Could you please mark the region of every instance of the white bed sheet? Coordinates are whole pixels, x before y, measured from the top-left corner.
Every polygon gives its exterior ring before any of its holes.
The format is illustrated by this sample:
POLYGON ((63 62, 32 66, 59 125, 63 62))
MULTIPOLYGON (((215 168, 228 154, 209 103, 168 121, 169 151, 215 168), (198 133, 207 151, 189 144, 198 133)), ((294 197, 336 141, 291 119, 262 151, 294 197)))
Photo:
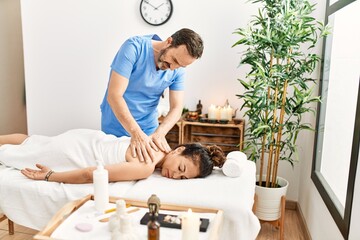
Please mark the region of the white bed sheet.
MULTIPOLYGON (((211 175, 203 179, 178 180, 168 179, 161 176, 157 171, 147 179, 138 181, 132 181, 113 183, 110 184, 110 194, 113 196, 146 201, 151 194, 156 193, 163 203, 167 203, 205 207, 220 209, 224 211, 224 216, 220 239, 223 240, 248 240, 255 239, 260 229, 260 224, 257 218, 252 211, 255 188, 255 163, 248 161, 240 177, 234 178, 226 177, 220 169, 215 169, 211 175)), ((44 228, 53 215, 63 206, 70 201, 81 198, 88 194, 93 194, 93 189, 92 184, 63 184, 51 182, 37 181, 30 180, 26 178, 17 170, 9 168, 4 168, 0 166, 0 209, 14 222, 21 225, 38 230, 44 228)))
MULTIPOLYGON (((0 208, 6 216, 14 222, 21 225, 37 230, 43 229, 55 213, 67 203, 74 200, 81 198, 89 194, 93 194, 93 188, 92 184, 68 184, 40 181, 36 181, 28 179, 17 170, 10 168, 0 169, 0 208)), ((135 183, 135 181, 128 181, 124 182, 111 183, 109 191, 110 195, 119 196, 123 196, 135 183)))

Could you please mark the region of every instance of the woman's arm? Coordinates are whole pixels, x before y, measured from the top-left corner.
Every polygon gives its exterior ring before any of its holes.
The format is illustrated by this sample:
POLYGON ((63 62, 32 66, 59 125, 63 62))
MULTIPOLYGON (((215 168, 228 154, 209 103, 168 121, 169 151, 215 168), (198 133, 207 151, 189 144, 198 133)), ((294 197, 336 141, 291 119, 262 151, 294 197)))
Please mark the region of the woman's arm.
POLYGON ((1 135, 0 138, 0 146, 4 144, 9 144, 18 145, 22 143, 23 143, 24 140, 30 136, 24 134, 16 133, 17 134, 1 135))
MULTIPOLYGON (((109 173, 109 182, 136 180, 143 179, 149 177, 153 172, 155 168, 155 164, 148 164, 137 162, 124 162, 124 163, 109 165, 105 166, 109 173)), ((62 172, 55 172, 51 173, 48 177, 48 181, 57 182, 77 184, 92 183, 93 181, 93 172, 97 167, 89 167, 87 168, 79 169, 70 171, 62 172)), ((36 163, 36 167, 40 170, 36 170, 28 168, 21 170, 21 173, 27 177, 34 180, 45 180, 46 175, 52 170, 45 166, 36 163)))
POLYGON ((125 181, 132 180, 138 180, 143 179, 148 177, 154 172, 155 168, 155 163, 133 162, 124 162, 124 163, 109 165, 105 166, 109 173, 109 182, 125 181))
POLYGON ((78 184, 87 183, 91 183, 92 181, 92 171, 96 169, 96 167, 92 167, 74 170, 70 171, 62 172, 49 172, 52 171, 50 168, 40 164, 36 164, 37 169, 26 168, 21 170, 21 173, 27 177, 34 180, 44 180, 56 182, 71 183, 78 184), (47 175, 47 179, 45 179, 46 177, 47 175))

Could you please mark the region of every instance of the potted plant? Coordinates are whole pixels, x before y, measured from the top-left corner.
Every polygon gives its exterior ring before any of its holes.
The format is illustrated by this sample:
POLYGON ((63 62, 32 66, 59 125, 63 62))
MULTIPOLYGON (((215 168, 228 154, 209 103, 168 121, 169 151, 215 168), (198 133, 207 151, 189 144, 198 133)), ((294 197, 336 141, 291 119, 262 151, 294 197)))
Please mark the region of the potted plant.
MULTIPOLYGON (((302 122, 303 115, 309 112, 315 112, 311 103, 320 101, 319 96, 313 96, 313 85, 317 81, 310 76, 320 60, 319 56, 311 52, 320 38, 328 34, 328 27, 315 20, 311 15, 316 7, 305 0, 250 0, 251 3, 261 3, 258 13, 251 21, 247 27, 237 29, 234 33, 240 35, 240 39, 232 47, 241 46, 246 47, 239 65, 249 65, 250 69, 246 76, 246 80, 238 79, 245 89, 244 93, 236 95, 244 101, 241 108, 245 110, 244 116, 248 119, 245 135, 244 150, 248 155, 248 159, 260 162, 257 187, 270 189, 278 188, 282 185, 288 185, 287 181, 278 176, 278 165, 280 160, 288 161, 293 167, 296 160, 297 147, 296 143, 298 135, 302 130, 312 130, 311 124, 302 122)), ((258 216, 261 220, 272 220, 279 219, 280 211, 274 217, 258 216)))

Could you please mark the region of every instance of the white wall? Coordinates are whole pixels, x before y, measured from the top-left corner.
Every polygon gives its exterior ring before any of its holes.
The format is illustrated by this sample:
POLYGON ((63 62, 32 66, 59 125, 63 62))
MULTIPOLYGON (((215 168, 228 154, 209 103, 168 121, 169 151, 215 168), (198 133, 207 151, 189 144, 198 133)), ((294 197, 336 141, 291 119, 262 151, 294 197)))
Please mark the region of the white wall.
POLYGON ((360 230, 359 226, 360 222, 360 205, 358 204, 360 201, 360 154, 358 160, 358 165, 356 175, 355 183, 353 200, 352 211, 350 228, 349 237, 350 240, 355 240, 360 239, 360 230))
POLYGON ((23 133, 27 133, 26 122, 25 91, 23 59, 22 36, 20 6, 20 0, 1 0, 0 3, 0 134, 7 134, 16 132, 23 133))
POLYGON ((22 2, 22 16, 23 20, 26 82, 28 105, 28 123, 29 133, 48 134, 56 134, 70 128, 79 127, 100 128, 100 112, 99 107, 108 81, 109 67, 118 49, 124 40, 130 36, 144 34, 157 33, 164 39, 180 28, 185 27, 191 28, 201 35, 205 43, 205 51, 201 59, 188 67, 186 84, 185 107, 195 110, 197 102, 201 98, 205 112, 210 104, 223 105, 228 98, 232 107, 240 107, 241 101, 234 95, 242 92, 241 87, 237 80, 239 73, 237 66, 240 60, 239 48, 230 48, 239 38, 232 33, 238 26, 245 26, 248 21, 250 14, 255 12, 255 6, 248 4, 244 1, 230 0, 225 3, 219 0, 203 0, 199 1, 183 0, 173 0, 174 10, 172 18, 164 26, 154 27, 149 25, 143 21, 139 13, 139 1, 113 0, 96 0, 92 1, 82 0, 39 0, 27 1, 22 2))
MULTIPOLYGON (((322 240, 322 239, 331 240, 338 240, 343 239, 342 235, 332 217, 310 177, 311 173, 313 152, 313 145, 314 133, 308 132, 301 136, 302 139, 308 139, 308 141, 302 141, 302 147, 303 151, 300 152, 300 156, 304 161, 301 162, 299 180, 298 197, 299 195, 298 202, 300 205, 301 210, 305 218, 307 226, 311 235, 312 239, 317 240, 317 239, 322 240)), ((310 119, 315 125, 315 119, 310 119)))

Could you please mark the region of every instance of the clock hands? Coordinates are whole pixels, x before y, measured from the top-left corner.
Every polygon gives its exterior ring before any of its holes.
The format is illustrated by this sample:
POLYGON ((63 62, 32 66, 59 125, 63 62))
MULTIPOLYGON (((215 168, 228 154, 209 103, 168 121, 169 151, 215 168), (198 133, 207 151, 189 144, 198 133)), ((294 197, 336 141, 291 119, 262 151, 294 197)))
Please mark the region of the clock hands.
POLYGON ((157 7, 154 9, 158 10, 158 8, 162 6, 164 3, 161 4, 157 7))
POLYGON ((151 6, 156 10, 157 8, 150 3, 149 2, 148 0, 144 0, 144 2, 151 6))
POLYGON ((155 9, 153 10, 157 10, 163 5, 165 4, 163 3, 156 7, 151 4, 148 0, 145 0, 143 1, 149 5, 155 9))

